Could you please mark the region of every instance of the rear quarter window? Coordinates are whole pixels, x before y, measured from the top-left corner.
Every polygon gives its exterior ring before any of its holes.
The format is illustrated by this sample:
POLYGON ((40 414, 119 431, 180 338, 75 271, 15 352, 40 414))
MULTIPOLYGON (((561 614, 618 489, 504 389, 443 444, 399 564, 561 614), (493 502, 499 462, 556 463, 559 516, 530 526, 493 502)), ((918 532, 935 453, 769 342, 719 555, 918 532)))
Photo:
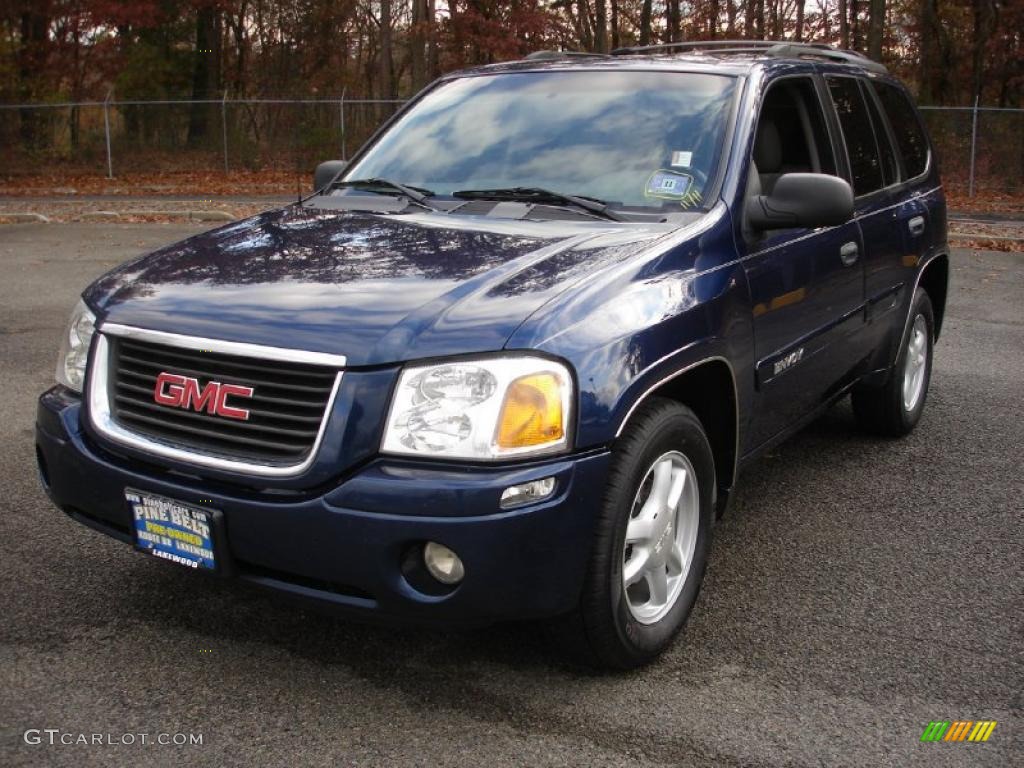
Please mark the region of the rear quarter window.
POLYGON ((913 178, 923 173, 927 166, 929 147, 916 111, 906 94, 899 88, 888 83, 876 82, 872 84, 879 98, 890 125, 899 150, 903 158, 904 165, 908 177, 913 178))

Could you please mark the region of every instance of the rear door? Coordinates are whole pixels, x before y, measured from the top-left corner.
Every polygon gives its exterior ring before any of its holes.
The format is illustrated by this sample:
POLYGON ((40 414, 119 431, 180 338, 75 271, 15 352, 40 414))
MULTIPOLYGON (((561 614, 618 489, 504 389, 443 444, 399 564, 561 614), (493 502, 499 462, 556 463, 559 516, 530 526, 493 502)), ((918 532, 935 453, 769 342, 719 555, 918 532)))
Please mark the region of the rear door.
POLYGON ((901 180, 894 192, 894 217, 902 245, 901 259, 881 263, 867 274, 867 292, 870 316, 877 345, 887 352, 880 357, 891 361, 903 329, 904 313, 898 310, 906 307, 919 264, 928 252, 936 233, 944 229, 945 221, 935 220, 928 204, 929 196, 936 193, 930 173, 930 153, 929 144, 918 114, 905 90, 893 83, 878 79, 868 83, 868 89, 875 99, 893 142, 900 165, 901 180))
POLYGON ((887 316, 897 308, 903 279, 906 243, 901 230, 916 213, 909 207, 901 181, 902 172, 885 122, 864 78, 850 75, 827 75, 826 81, 848 158, 848 176, 855 193, 855 214, 863 241, 864 292, 867 305, 865 332, 857 341, 859 353, 867 365, 872 353, 885 339, 892 318, 887 316))

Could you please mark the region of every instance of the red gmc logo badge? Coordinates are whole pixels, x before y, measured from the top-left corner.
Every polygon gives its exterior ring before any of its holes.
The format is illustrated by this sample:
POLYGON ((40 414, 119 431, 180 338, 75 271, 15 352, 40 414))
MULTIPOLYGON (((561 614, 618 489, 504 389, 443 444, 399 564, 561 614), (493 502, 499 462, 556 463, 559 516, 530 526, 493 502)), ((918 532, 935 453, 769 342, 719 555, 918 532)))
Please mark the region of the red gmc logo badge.
POLYGON ((162 371, 157 378, 153 394, 155 403, 168 406, 194 410, 237 420, 249 420, 250 410, 229 406, 226 399, 230 396, 250 398, 253 394, 253 388, 239 385, 227 384, 211 381, 201 388, 197 379, 162 371))

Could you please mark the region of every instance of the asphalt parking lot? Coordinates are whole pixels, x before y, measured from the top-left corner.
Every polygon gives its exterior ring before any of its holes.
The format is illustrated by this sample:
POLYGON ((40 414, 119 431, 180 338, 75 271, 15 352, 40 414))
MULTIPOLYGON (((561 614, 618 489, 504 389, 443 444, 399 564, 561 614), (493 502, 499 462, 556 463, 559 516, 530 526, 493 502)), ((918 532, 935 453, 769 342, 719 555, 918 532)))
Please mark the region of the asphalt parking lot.
POLYGON ((1024 254, 954 252, 951 298, 924 421, 912 436, 896 443, 858 435, 845 402, 745 473, 735 507, 719 526, 704 590, 683 637, 658 664, 634 674, 590 676, 563 662, 534 625, 455 633, 370 628, 308 612, 237 584, 217 582, 147 558, 73 522, 51 506, 37 484, 33 447, 34 398, 51 383, 59 334, 78 292, 89 280, 125 258, 200 230, 200 224, 29 224, 0 227, 0 358, 4 388, 0 412, 0 765, 546 766, 551 765, 809 766, 1024 766, 1024 520, 1021 398, 1024 388, 1024 254), (202 733, 202 746, 25 744, 25 730, 50 728, 73 734, 202 733), (930 720, 998 720, 987 744, 919 742, 930 720))

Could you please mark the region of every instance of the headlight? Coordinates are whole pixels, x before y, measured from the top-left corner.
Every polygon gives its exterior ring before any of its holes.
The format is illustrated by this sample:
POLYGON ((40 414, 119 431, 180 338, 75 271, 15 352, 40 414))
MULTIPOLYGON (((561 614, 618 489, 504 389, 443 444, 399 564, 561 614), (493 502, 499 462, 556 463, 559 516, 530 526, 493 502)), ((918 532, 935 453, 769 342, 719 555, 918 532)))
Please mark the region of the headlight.
POLYGON ((87 358, 91 341, 95 328, 95 317, 81 298, 74 307, 66 330, 63 337, 56 369, 56 380, 66 387, 80 393, 83 388, 87 358))
POLYGON ((394 454, 485 460, 556 452, 567 447, 573 389, 571 376, 565 365, 539 357, 521 356, 454 362, 406 368, 402 373, 391 406, 381 451, 394 454))

